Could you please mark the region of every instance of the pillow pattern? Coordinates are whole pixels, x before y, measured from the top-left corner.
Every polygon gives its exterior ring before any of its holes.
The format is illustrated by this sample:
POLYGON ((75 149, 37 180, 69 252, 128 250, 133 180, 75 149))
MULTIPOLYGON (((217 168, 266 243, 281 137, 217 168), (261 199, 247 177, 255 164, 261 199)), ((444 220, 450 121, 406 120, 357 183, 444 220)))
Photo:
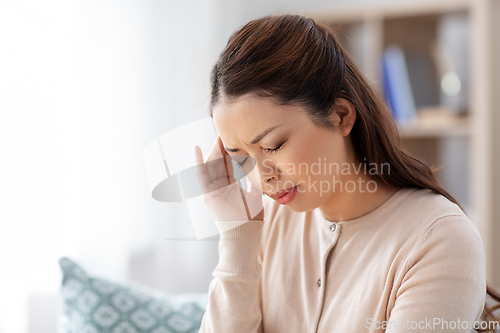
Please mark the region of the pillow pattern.
POLYGON ((121 284, 112 282, 101 278, 89 277, 84 270, 68 258, 63 257, 59 261, 63 274, 62 288, 60 294, 60 304, 59 333, 98 333, 102 332, 119 333, 193 333, 198 332, 207 303, 207 294, 186 294, 174 295, 151 289, 137 283, 121 284))

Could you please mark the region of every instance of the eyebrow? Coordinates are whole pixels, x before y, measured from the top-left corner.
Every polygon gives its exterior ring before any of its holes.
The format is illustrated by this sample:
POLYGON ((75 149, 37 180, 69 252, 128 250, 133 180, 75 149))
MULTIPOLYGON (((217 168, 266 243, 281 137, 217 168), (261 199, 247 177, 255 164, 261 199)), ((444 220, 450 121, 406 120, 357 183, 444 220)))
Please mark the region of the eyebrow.
MULTIPOLYGON (((259 135, 252 140, 251 143, 252 145, 257 143, 261 140, 268 134, 275 129, 282 125, 276 125, 264 131, 259 135)), ((224 149, 229 152, 236 152, 240 150, 236 148, 227 148, 225 147, 224 149)))

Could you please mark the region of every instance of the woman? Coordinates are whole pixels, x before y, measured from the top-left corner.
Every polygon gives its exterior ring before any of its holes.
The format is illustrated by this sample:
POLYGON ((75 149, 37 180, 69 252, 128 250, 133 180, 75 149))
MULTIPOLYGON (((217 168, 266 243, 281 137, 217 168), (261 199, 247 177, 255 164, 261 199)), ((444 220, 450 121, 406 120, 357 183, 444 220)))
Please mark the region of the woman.
POLYGON ((486 291, 499 302, 498 294, 486 286, 484 247, 478 230, 451 195, 441 187, 429 167, 408 154, 401 145, 395 124, 384 102, 362 75, 335 39, 332 31, 310 19, 295 15, 267 16, 250 22, 231 36, 212 72, 211 114, 219 136, 205 164, 199 147, 195 151, 198 167, 198 178, 205 191, 204 199, 216 219, 221 235, 219 246, 220 257, 209 292, 210 300, 199 332, 274 332, 382 332, 411 331, 470 332, 474 321, 491 314, 485 306, 486 291), (234 178, 234 169, 227 156, 232 156, 249 176, 248 191, 239 190, 234 178))

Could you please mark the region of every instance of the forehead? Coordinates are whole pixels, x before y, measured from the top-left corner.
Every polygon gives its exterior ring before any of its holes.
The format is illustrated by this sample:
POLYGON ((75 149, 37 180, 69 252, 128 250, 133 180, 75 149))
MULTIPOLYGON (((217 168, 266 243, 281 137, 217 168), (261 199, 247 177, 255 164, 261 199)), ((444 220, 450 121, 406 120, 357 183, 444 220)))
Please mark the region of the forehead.
POLYGON ((221 99, 221 101, 215 105, 213 112, 214 122, 216 123, 216 127, 219 125, 223 126, 229 123, 233 123, 239 120, 244 120, 247 122, 257 123, 261 121, 274 120, 282 119, 287 114, 287 107, 278 104, 269 98, 259 97, 252 94, 246 94, 230 101, 226 99, 221 99))
POLYGON ((215 126, 222 139, 224 144, 230 147, 243 144, 247 144, 263 131, 271 127, 279 125, 286 125, 290 126, 294 124, 300 123, 301 119, 306 116, 305 110, 296 105, 280 105, 271 99, 257 96, 252 94, 247 94, 229 102, 226 100, 222 100, 213 107, 213 117, 215 126))

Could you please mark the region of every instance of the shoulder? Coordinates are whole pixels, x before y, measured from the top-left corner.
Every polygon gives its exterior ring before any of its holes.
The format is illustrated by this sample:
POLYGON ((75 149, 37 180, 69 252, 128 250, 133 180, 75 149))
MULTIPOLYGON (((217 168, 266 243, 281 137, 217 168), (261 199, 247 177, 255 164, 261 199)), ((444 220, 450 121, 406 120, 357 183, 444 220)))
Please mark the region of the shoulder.
POLYGON ((455 303, 459 304, 466 300, 470 307, 475 304, 471 310, 478 309, 480 314, 484 303, 486 287, 486 267, 485 248, 477 228, 466 215, 447 215, 436 220, 423 232, 413 246, 404 266, 404 273, 403 284, 397 292, 401 294, 415 286, 421 286, 426 290, 432 289, 434 293, 446 295, 442 297, 449 297, 459 289, 461 298, 455 303), (447 289, 451 291, 447 295, 447 289))
POLYGON ((412 245, 412 249, 406 265, 410 267, 419 261, 434 256, 436 260, 451 260, 455 259, 468 260, 480 266, 484 263, 484 247, 478 227, 458 206, 445 197, 425 189, 411 189, 405 194, 409 202, 402 205, 400 212, 404 211, 408 221, 401 221, 405 228, 409 228, 413 231, 408 243, 412 245))
POLYGON ((432 252, 436 253, 439 251, 443 253, 447 253, 454 257, 463 257, 479 259, 483 259, 485 254, 484 245, 477 226, 464 214, 460 215, 448 215, 440 217, 434 221, 423 230, 416 241, 411 255, 409 261, 409 265, 419 260, 422 256, 432 252))
POLYGON ((435 193, 427 189, 406 188, 401 191, 398 198, 394 203, 391 210, 386 212, 388 220, 392 222, 388 226, 392 229, 405 229, 407 234, 409 232, 415 236, 420 236, 426 233, 431 227, 436 228, 446 228, 450 220, 459 220, 460 226, 454 225, 458 228, 466 228, 478 234, 480 234, 475 224, 462 210, 459 206, 440 194, 435 193))
POLYGON ((407 269, 420 260, 439 262, 441 260, 449 260, 475 257, 480 267, 484 256, 484 246, 477 226, 462 210, 459 206, 440 194, 435 193, 427 189, 405 188, 396 193, 395 198, 378 214, 374 216, 375 220, 366 221, 359 226, 349 226, 348 221, 342 230, 344 237, 348 236, 360 240, 368 240, 384 245, 385 251, 401 263, 401 268, 407 269))
POLYGON ((425 215, 431 218, 437 218, 449 215, 465 215, 459 206, 440 194, 435 193, 428 189, 406 188, 402 190, 401 197, 401 203, 400 208, 416 213, 418 212, 420 216, 425 215))

